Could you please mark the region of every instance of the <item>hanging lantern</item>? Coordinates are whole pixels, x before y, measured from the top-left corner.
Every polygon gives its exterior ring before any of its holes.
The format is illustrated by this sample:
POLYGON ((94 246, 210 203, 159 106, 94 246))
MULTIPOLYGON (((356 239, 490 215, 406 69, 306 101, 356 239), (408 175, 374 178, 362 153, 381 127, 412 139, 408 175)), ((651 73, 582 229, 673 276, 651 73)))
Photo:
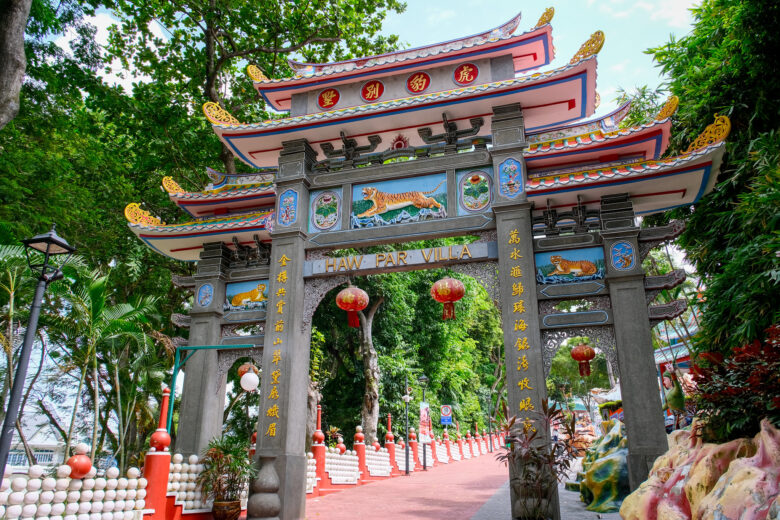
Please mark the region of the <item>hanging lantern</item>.
POLYGON ((465 290, 463 283, 456 279, 447 277, 435 282, 431 288, 431 295, 436 301, 444 304, 442 319, 445 320, 455 318, 454 302, 458 301, 464 296, 465 290))
POLYGON ((349 286, 338 293, 336 300, 338 307, 343 310, 347 311, 348 315, 348 323, 350 327, 358 328, 360 324, 357 312, 366 308, 369 302, 369 298, 366 292, 354 286, 349 286))
POLYGON ((579 374, 584 377, 590 375, 591 371, 589 362, 595 357, 595 352, 593 348, 583 343, 581 343, 572 349, 571 354, 572 358, 579 363, 579 374))
POLYGON ((238 369, 238 373, 240 381, 240 385, 242 389, 248 392, 252 392, 256 390, 259 385, 260 380, 258 375, 259 371, 252 363, 247 362, 241 365, 238 369))

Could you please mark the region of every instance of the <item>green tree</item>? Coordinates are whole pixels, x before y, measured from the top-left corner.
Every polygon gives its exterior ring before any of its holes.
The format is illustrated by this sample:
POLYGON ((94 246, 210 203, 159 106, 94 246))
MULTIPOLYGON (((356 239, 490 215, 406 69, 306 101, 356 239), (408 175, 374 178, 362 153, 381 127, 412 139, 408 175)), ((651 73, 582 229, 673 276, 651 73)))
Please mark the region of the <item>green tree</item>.
POLYGON ((698 351, 717 351, 726 354, 732 349, 762 337, 769 326, 778 322, 780 312, 778 284, 780 268, 778 222, 780 135, 777 130, 780 111, 780 84, 765 79, 777 76, 780 68, 774 49, 780 46, 780 5, 758 0, 706 0, 693 10, 695 25, 690 35, 650 50, 663 71, 670 78, 668 88, 681 99, 671 146, 673 152, 680 151, 711 122, 715 113, 728 115, 732 125, 716 188, 691 208, 682 208, 647 221, 651 223, 681 217, 688 224, 678 242, 704 281, 706 301, 697 346, 698 351))
POLYGON ((562 343, 552 360, 549 374, 546 381, 548 393, 550 399, 567 405, 572 397, 581 399, 590 417, 593 418, 594 405, 591 390, 595 388, 609 388, 610 384, 607 369, 607 361, 604 353, 597 353, 595 358, 590 362, 591 368, 591 374, 584 377, 580 375, 578 362, 571 357, 571 352, 574 347, 581 343, 593 346, 589 337, 574 337, 566 340, 562 343))

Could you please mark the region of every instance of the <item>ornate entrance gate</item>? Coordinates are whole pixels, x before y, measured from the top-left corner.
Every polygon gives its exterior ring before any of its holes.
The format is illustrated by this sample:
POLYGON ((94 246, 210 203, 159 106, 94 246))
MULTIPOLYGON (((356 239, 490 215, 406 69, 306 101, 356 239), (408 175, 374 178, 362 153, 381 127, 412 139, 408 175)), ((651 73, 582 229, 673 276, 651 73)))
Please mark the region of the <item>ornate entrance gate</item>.
MULTIPOLYGON (((192 224, 166 226, 133 204, 126 210, 133 231, 153 248, 176 258, 200 261, 192 284, 196 301, 190 316, 190 344, 253 343, 262 351, 261 403, 256 452, 259 475, 251 486, 247 518, 304 518, 306 459, 304 455, 311 318, 325 293, 355 275, 449 265, 480 280, 497 302, 502 316, 509 406, 523 424, 534 428, 533 413, 546 397, 545 374, 560 338, 587 332, 605 352, 621 382, 629 448, 629 476, 632 489, 644 480, 654 459, 667 448, 650 336, 652 322, 680 315, 685 303, 648 307, 657 291, 679 284, 685 276, 645 277, 641 262, 651 247, 679 234, 680 227, 639 230, 634 217, 694 202, 713 186, 728 127, 722 118, 683 155, 659 160, 666 147, 676 100, 672 98, 653 122, 637 128, 618 128, 628 105, 592 122, 570 123, 595 112, 595 56, 603 43, 603 33, 594 33, 565 67, 523 75, 552 61, 550 9, 533 29, 515 36, 520 16, 492 31, 440 45, 336 64, 290 64, 299 74, 293 78, 269 81, 255 66, 248 69, 257 89, 275 109, 290 111, 290 117, 244 125, 214 104, 203 107, 221 140, 242 160, 264 173, 232 177, 213 173, 214 184, 201 193, 186 193, 170 179, 165 186, 175 203, 199 216, 192 224), (462 246, 332 258, 329 250, 477 234, 478 241, 462 246), (564 314, 553 309, 558 302, 574 299, 589 301, 588 309, 564 314)), ((198 452, 220 430, 224 387, 216 352, 203 351, 188 362, 176 450, 198 452)))

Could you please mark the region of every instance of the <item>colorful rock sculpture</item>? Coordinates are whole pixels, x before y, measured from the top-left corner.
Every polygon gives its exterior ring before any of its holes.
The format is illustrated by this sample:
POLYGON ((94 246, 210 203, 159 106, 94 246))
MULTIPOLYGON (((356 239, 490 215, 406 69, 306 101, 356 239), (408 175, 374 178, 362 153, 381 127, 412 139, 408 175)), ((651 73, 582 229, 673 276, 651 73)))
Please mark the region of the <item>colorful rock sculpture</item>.
POLYGON ((581 498, 586 505, 587 510, 597 512, 616 512, 629 492, 628 470, 627 461, 628 447, 625 435, 625 426, 620 421, 606 421, 601 425, 604 433, 586 453, 583 459, 583 469, 581 474, 580 489, 581 498))

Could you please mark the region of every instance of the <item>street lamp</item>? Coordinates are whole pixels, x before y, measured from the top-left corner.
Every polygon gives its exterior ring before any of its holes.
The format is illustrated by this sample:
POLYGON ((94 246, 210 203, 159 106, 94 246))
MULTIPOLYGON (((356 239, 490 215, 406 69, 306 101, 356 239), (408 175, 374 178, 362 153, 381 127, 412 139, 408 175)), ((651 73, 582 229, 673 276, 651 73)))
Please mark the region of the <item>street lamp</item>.
POLYGON ((409 432, 408 409, 408 403, 412 398, 410 394, 409 395, 410 388, 408 385, 408 378, 405 374, 405 389, 406 393, 401 397, 405 403, 405 430, 406 442, 404 443, 405 455, 405 473, 408 477, 409 473, 409 432))
MULTIPOLYGON (((425 403, 425 392, 429 379, 424 374, 418 377, 418 381, 422 386, 422 402, 425 403)), ((423 437, 423 447, 422 445, 423 452, 423 470, 427 472, 427 460, 426 445, 427 437, 423 437)), ((430 427, 429 429, 429 436, 430 434, 430 427)))
POLYGON ((34 296, 27 327, 12 387, 8 406, 0 435, 0 484, 2 484, 14 430, 17 419, 33 342, 36 334, 41 305, 46 286, 51 282, 62 278, 63 274, 59 267, 48 264, 52 256, 68 255, 62 265, 66 263, 75 250, 67 241, 57 235, 54 224, 49 232, 22 241, 25 247, 29 269, 38 275, 38 282, 34 296), (43 260, 39 262, 37 256, 33 251, 43 254, 43 260))

